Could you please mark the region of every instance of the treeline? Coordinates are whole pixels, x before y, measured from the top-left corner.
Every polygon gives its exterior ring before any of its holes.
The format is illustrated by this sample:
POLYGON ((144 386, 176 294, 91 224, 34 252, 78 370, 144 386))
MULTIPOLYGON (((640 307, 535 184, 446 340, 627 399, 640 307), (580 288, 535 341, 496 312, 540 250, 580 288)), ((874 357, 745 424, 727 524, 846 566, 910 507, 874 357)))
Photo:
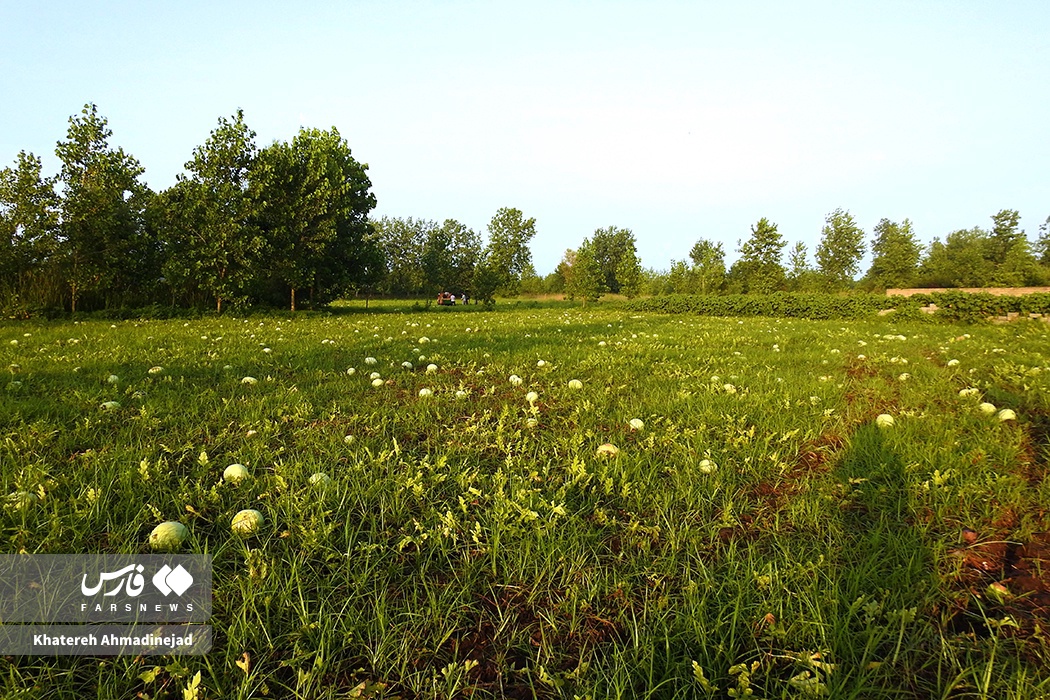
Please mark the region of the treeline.
POLYGON ((454 219, 448 219, 439 224, 434 221, 383 217, 373 222, 385 264, 383 274, 371 290, 386 296, 433 298, 438 292, 445 291, 479 301, 491 302, 496 294, 515 295, 522 291, 522 280, 535 277, 529 245, 536 232, 535 218, 526 218, 519 209, 501 208, 487 226, 487 243, 483 243, 481 235, 454 219))
POLYGON ((301 129, 293 139, 258 148, 240 110, 231 119, 221 118, 203 145, 195 148, 173 187, 154 193, 142 180, 144 170, 135 158, 109 143, 112 133, 93 103, 71 118, 65 140, 56 144, 60 173, 45 177, 39 157, 22 151, 13 166, 0 170, 0 315, 23 317, 42 313, 164 305, 221 311, 231 305, 318 306, 348 294, 432 298, 441 290, 488 302, 497 294, 561 294, 574 299, 595 300, 608 293, 631 297, 676 294, 768 294, 777 292, 878 291, 894 287, 1050 286, 1050 217, 1034 242, 1019 228, 1020 214, 1007 208, 992 216, 992 228, 960 230, 921 246, 910 221, 880 220, 869 238, 849 212, 838 209, 828 215, 813 259, 802 242, 789 247, 776 224, 762 217, 738 245, 739 258, 728 268, 723 243, 700 238, 684 258, 662 271, 642 268, 632 231, 614 226, 599 229, 565 254, 555 270, 542 278, 534 272, 529 245, 536 233, 536 221, 515 208, 501 208, 488 224, 486 238, 452 218, 441 223, 411 218, 369 218, 377 203, 366 171, 337 130, 301 129), (872 265, 859 280, 860 263, 870 246, 872 265))
POLYGON ((514 292, 523 272, 533 268, 528 244, 535 232, 535 222, 514 209, 501 209, 489 225, 489 243, 483 247, 479 236, 454 220, 439 226, 424 222, 368 218, 376 203, 366 171, 337 130, 302 129, 290 142, 278 141, 260 149, 240 110, 231 119, 221 118, 203 145, 196 148, 172 188, 155 193, 142 182, 143 168, 135 158, 110 143, 112 132, 94 104, 70 118, 66 138, 55 147, 62 167, 57 175, 45 176, 40 157, 21 151, 14 165, 0 170, 0 314, 21 317, 53 312, 138 307, 155 305, 223 309, 233 305, 317 306, 354 293, 428 294, 441 288, 489 301, 497 291, 514 292))
POLYGON ((240 110, 231 119, 221 118, 203 145, 196 148, 172 188, 155 193, 142 182, 143 168, 133 156, 110 144, 111 131, 93 103, 69 119, 68 135, 55 148, 62 165, 58 176, 44 176, 39 157, 22 151, 15 165, 0 172, 0 276, 0 299, 5 315, 23 316, 59 309, 71 311, 164 304, 222 309, 227 305, 286 300, 294 307, 299 294, 319 303, 342 294, 351 286, 379 278, 382 258, 367 214, 376 206, 365 166, 357 162, 337 130, 302 129, 292 140, 258 148, 240 110))
MULTIPOLYGON (((806 246, 799 241, 790 248, 775 224, 764 217, 751 227, 751 237, 738 243, 739 258, 727 268, 724 244, 700 238, 689 252, 687 259, 674 260, 668 270, 639 269, 628 274, 627 296, 652 296, 678 294, 769 294, 779 292, 830 292, 856 291, 879 292, 890 288, 933 287, 1013 287, 1050 285, 1050 217, 1041 227, 1034 243, 1019 226, 1019 212, 1005 209, 993 215, 991 229, 974 228, 949 233, 943 242, 937 237, 928 246, 921 245, 909 220, 898 222, 882 219, 873 229, 871 241, 849 212, 838 209, 828 215, 812 261, 806 246), (873 262, 864 276, 857 280, 862 259, 869 245, 873 262)), ((594 244, 587 239, 578 250, 568 250, 557 270, 542 281, 540 290, 550 293, 565 292, 593 300, 618 289, 607 257, 599 275, 587 249, 594 244)))

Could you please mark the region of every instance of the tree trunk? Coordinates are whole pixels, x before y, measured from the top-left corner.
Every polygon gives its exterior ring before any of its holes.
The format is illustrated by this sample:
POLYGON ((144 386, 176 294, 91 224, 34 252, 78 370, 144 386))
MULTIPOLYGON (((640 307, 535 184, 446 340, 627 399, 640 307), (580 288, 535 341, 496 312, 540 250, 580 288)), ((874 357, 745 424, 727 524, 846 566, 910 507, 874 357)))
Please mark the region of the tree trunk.
POLYGON ((296 311, 296 288, 291 286, 290 301, 290 308, 292 312, 296 311))
POLYGON ((217 314, 221 314, 222 303, 222 299, 221 296, 217 296, 217 302, 216 306, 217 314))

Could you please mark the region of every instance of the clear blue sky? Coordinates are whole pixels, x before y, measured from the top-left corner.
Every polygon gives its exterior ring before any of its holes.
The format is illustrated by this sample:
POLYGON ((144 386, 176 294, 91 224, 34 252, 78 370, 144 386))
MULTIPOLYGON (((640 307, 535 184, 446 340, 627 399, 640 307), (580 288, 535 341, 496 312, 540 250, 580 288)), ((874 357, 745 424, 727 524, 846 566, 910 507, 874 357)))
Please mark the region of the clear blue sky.
POLYGON ((826 214, 838 207, 850 210, 868 233, 880 218, 911 219, 923 242, 957 229, 989 225, 991 215, 1003 208, 1018 209, 1031 240, 1050 210, 1050 1, 811 2, 536 2, 30 2, 0 0, 0 166, 12 165, 20 149, 42 156, 49 174, 59 169, 53 146, 65 136, 68 117, 94 101, 114 132, 111 142, 138 158, 153 189, 166 189, 221 117, 243 108, 260 146, 292 138, 300 126, 337 127, 369 171, 380 215, 459 220, 481 233, 498 207, 515 206, 538 221, 532 256, 541 275, 596 228, 614 225, 633 230, 644 265, 664 269, 702 237, 723 242, 730 261, 755 220, 768 216, 789 242, 804 241, 813 255, 826 214))

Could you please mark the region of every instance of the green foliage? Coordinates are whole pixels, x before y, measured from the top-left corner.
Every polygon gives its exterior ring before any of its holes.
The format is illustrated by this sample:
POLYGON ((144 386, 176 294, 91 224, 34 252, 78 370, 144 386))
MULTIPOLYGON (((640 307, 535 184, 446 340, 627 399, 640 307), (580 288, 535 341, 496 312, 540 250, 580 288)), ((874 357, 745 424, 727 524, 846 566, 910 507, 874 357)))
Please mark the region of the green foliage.
POLYGON ((144 224, 145 210, 151 193, 139 179, 144 171, 135 158, 108 145, 112 132, 94 104, 86 104, 80 115, 70 117, 66 140, 57 143, 56 152, 62 164, 59 179, 62 185, 60 233, 63 244, 60 251, 62 275, 69 291, 72 311, 76 311, 85 295, 96 303, 123 305, 156 277, 157 244, 144 224))
POLYGON ((634 234, 628 229, 623 229, 613 226, 602 229, 597 229, 589 239, 590 254, 598 265, 604 278, 603 289, 611 293, 625 293, 622 288, 626 284, 633 295, 637 290, 637 277, 640 271, 640 263, 638 259, 634 234))
POLYGON ((642 281, 641 266, 639 258, 635 255, 625 255, 621 259, 616 269, 615 275, 619 285, 619 289, 620 293, 629 299, 635 298, 639 294, 642 281))
POLYGON ((495 294, 504 282, 505 279, 497 266, 487 257, 483 257, 474 269, 471 284, 471 295, 475 300, 484 302, 487 306, 495 303, 495 294))
POLYGON ((656 311, 664 313, 693 314, 708 316, 752 316, 821 319, 857 319, 872 317, 880 310, 893 308, 899 304, 911 305, 916 303, 901 297, 887 297, 883 295, 863 295, 859 294, 843 295, 777 292, 769 295, 750 294, 708 295, 672 295, 648 298, 626 303, 626 308, 633 311, 656 311))
POLYGON ((934 238, 920 266, 920 286, 947 287, 983 287, 992 277, 994 266, 985 256, 987 248, 987 233, 978 227, 967 230, 959 230, 949 234, 943 244, 938 238, 934 238))
POLYGON ((899 224, 883 217, 874 228, 874 239, 872 243, 873 260, 865 279, 867 286, 874 289, 905 288, 910 287, 915 281, 918 263, 921 253, 921 248, 914 234, 910 220, 906 219, 899 224))
POLYGON ((739 250, 741 257, 733 265, 730 272, 730 278, 741 292, 767 294, 781 289, 785 281, 785 272, 781 262, 782 251, 786 243, 775 225, 763 216, 751 229, 751 237, 740 245, 739 250))
POLYGON ((1035 246, 1035 252, 1038 256, 1038 261, 1040 265, 1050 267, 1050 216, 1048 216, 1044 223, 1040 225, 1040 233, 1035 246))
POLYGON ((569 279, 565 290, 570 299, 580 298, 585 301, 596 301, 608 291, 606 284, 607 276, 597 255, 593 241, 586 237, 574 254, 569 279))
POLYGON ((242 109, 231 119, 219 118, 218 124, 204 144, 194 150, 193 157, 185 166, 190 174, 180 178, 165 207, 165 243, 168 253, 164 268, 166 277, 196 286, 214 301, 216 310, 222 312, 223 302, 245 302, 256 270, 263 261, 269 246, 257 224, 254 204, 249 187, 251 172, 256 157, 255 134, 245 123, 242 109))
POLYGON ((873 317, 881 311, 895 310, 890 320, 939 321, 978 323, 1013 313, 1050 315, 1050 293, 1036 293, 1020 296, 1005 296, 949 290, 905 297, 876 294, 851 294, 787 293, 710 296, 675 294, 642 299, 626 303, 625 308, 634 311, 649 311, 678 314, 694 314, 708 316, 748 316, 855 320, 873 317), (923 307, 932 305, 938 307, 933 314, 919 311, 923 307))
POLYGON ((1037 242, 1034 251, 1023 231, 1019 229, 1020 216, 1015 210, 1002 210, 993 216, 993 228, 991 232, 978 228, 950 233, 944 243, 935 237, 920 266, 920 284, 924 286, 957 287, 977 287, 1000 286, 1010 287, 1040 285, 1050 281, 1050 268, 1040 264, 1041 243, 1037 242))
POLYGON ((799 240, 792 248, 789 255, 789 262, 787 274, 787 285, 789 291, 802 292, 810 292, 815 291, 819 284, 816 272, 809 265, 806 245, 799 240))
POLYGON ((408 296, 422 294, 426 283, 422 263, 423 246, 430 233, 438 226, 432 221, 383 217, 373 223, 383 251, 386 268, 381 288, 384 293, 394 296, 408 296))
POLYGON ((266 240, 271 282, 283 282, 290 294, 291 310, 296 310, 296 290, 307 288, 314 303, 326 303, 344 293, 355 281, 359 283, 375 273, 377 254, 367 214, 376 206, 365 167, 352 157, 349 146, 334 127, 328 131, 302 128, 292 142, 276 142, 259 153, 250 170, 252 209, 261 234, 266 240))
POLYGON ((482 244, 480 235, 465 225, 454 219, 446 219, 440 228, 445 238, 450 241, 448 267, 450 278, 442 285, 446 290, 458 293, 471 292, 474 271, 482 255, 482 244))
POLYGON ((689 290, 702 294, 715 293, 721 289, 725 281, 726 272, 725 267, 725 253, 721 242, 713 242, 705 239, 701 239, 694 244, 689 253, 692 264, 691 272, 696 282, 696 288, 689 290))
POLYGON ((50 283, 55 277, 55 271, 50 269, 59 246, 57 238, 59 201, 54 189, 55 178, 43 178, 41 159, 23 151, 18 154, 16 167, 0 169, 0 315, 26 317, 35 311, 36 304, 61 306, 61 289, 50 283))
POLYGON ((856 223, 854 217, 847 211, 836 209, 827 216, 821 239, 816 251, 818 270, 824 281, 832 290, 843 289, 849 286, 859 269, 859 264, 864 252, 864 232, 856 223))
POLYGON ((1003 264, 1017 244, 1026 240, 1024 231, 1019 229, 1020 215, 1016 210, 1003 209, 991 217, 993 222, 993 227, 986 241, 986 251, 985 256, 989 261, 998 266, 1003 264))
POLYGON ((510 296, 516 293, 523 273, 532 266, 529 243, 536 234, 536 220, 532 218, 526 219, 519 209, 505 207, 498 210, 488 225, 489 240, 485 250, 486 265, 499 276, 499 289, 510 296))

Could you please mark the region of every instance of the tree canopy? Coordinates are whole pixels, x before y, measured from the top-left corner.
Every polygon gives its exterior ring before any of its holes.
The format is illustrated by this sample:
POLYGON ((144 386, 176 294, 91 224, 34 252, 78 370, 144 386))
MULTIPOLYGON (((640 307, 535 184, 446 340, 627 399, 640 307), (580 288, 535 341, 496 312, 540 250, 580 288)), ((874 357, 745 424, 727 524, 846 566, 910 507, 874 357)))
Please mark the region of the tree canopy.
POLYGON ((776 225, 763 216, 751 229, 751 237, 739 245, 740 257, 731 269, 730 276, 742 292, 749 293, 769 293, 782 289, 785 279, 785 271, 781 262, 782 251, 786 244, 776 225))

